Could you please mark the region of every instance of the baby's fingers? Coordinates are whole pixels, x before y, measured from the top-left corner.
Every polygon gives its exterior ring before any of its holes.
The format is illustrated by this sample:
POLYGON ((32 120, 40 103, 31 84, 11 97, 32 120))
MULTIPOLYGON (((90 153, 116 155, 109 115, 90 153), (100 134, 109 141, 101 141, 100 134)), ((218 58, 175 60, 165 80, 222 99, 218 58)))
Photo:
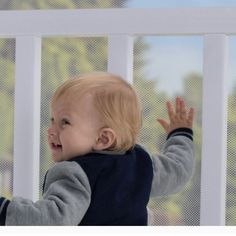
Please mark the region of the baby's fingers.
POLYGON ((190 108, 189 113, 188 111, 187 123, 190 129, 191 128, 192 128, 194 118, 195 112, 194 108, 190 108))
POLYGON ((175 114, 173 106, 171 102, 167 101, 166 105, 167 107, 168 115, 171 122, 174 122, 175 120, 175 114))
POLYGON ((157 119, 158 123, 159 122, 166 132, 169 132, 169 123, 162 119, 157 119))
POLYGON ((179 116, 181 120, 182 120, 186 119, 187 115, 186 107, 185 102, 184 100, 180 99, 180 112, 179 116))
POLYGON ((181 101, 180 97, 176 97, 176 115, 179 115, 181 110, 181 101))

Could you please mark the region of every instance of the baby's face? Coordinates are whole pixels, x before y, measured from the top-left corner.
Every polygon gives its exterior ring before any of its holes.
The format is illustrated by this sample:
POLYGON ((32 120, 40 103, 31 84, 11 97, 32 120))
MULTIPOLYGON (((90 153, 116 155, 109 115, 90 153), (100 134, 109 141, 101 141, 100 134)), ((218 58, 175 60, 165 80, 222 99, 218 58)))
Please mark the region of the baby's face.
POLYGON ((98 132, 101 127, 101 123, 99 121, 97 113, 93 107, 92 100, 92 96, 88 94, 85 95, 74 105, 65 102, 59 99, 53 107, 51 113, 51 125, 48 130, 48 140, 49 146, 51 150, 52 155, 52 159, 57 162, 68 160, 74 157, 83 155, 88 153, 92 151, 97 139, 98 132))

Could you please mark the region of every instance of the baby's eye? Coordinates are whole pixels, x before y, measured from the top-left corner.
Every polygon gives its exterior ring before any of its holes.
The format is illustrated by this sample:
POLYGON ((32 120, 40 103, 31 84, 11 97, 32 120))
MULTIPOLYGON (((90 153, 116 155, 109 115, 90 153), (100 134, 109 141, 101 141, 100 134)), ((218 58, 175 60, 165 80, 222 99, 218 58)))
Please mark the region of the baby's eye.
POLYGON ((70 124, 69 120, 65 119, 62 119, 61 124, 62 126, 69 125, 70 125, 70 124))
POLYGON ((54 118, 50 118, 51 125, 52 124, 54 124, 54 118))

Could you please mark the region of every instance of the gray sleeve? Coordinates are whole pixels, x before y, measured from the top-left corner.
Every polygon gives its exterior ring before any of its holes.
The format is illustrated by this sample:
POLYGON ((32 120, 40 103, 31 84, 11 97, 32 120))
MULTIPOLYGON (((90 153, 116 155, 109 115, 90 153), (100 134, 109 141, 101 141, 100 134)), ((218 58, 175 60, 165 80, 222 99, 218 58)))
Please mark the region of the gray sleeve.
POLYGON ((57 164, 51 169, 48 171, 45 182, 43 199, 35 202, 18 197, 13 198, 7 209, 6 221, 6 225, 78 225, 82 219, 88 208, 90 203, 91 191, 88 179, 82 168, 75 162, 62 162, 57 164))
POLYGON ((151 197, 162 196, 173 194, 181 190, 191 177, 193 173, 195 161, 194 154, 194 147, 193 142, 190 138, 183 136, 179 135, 175 136, 169 138, 165 144, 163 149, 160 155, 150 155, 152 160, 153 166, 153 179, 151 193, 151 197))

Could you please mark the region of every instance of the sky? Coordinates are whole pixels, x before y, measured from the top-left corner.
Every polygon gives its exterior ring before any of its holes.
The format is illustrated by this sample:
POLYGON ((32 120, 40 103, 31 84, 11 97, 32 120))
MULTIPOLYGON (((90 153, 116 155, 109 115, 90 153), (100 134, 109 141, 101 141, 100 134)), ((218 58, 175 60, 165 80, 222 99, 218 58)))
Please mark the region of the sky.
MULTIPOLYGON (((194 72, 202 74, 203 52, 203 36, 152 36, 143 38, 150 44, 151 48, 145 58, 147 59, 148 63, 145 70, 148 76, 152 78, 157 78, 157 83, 158 89, 163 90, 170 95, 173 95, 182 91, 183 79, 188 73, 194 72)), ((160 8, 173 7, 236 7, 236 0, 129 0, 127 7, 138 8, 155 8, 162 7, 160 8)), ((229 93, 232 89, 234 84, 236 84, 236 36, 229 36, 229 85, 228 87, 229 93)))

